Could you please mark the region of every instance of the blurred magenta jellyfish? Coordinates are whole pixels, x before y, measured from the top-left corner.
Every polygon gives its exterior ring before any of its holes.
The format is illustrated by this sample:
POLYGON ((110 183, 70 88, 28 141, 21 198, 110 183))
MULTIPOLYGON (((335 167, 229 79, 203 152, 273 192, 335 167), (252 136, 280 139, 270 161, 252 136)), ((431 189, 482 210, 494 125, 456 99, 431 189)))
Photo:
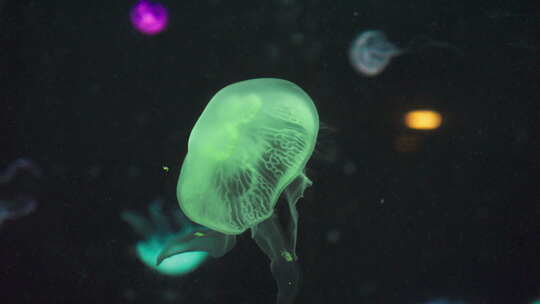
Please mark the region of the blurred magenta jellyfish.
POLYGON ((168 14, 167 10, 163 5, 159 3, 155 3, 148 0, 139 0, 132 8, 130 14, 130 19, 134 27, 140 32, 147 35, 153 35, 157 34, 161 32, 166 28, 168 21, 168 14))

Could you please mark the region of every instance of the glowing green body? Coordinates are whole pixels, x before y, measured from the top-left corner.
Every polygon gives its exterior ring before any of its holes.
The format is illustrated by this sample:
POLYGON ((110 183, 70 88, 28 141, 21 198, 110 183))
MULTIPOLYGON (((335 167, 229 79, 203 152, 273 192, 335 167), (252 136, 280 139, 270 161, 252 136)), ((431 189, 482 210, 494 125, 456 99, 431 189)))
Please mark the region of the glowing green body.
POLYGON ((177 188, 177 197, 183 212, 195 222, 225 234, 239 234, 270 217, 273 213, 275 205, 284 188, 302 173, 305 165, 312 153, 315 146, 319 123, 317 111, 310 97, 299 87, 288 81, 268 78, 243 81, 228 86, 219 91, 210 101, 196 123, 189 137, 188 152, 183 164, 177 188))
POLYGON ((299 287, 301 273, 297 264, 296 247, 298 216, 296 204, 306 188, 312 184, 304 173, 304 168, 314 149, 319 127, 318 115, 312 100, 301 88, 286 80, 266 78, 243 81, 225 87, 212 98, 194 126, 189 138, 187 155, 183 163, 177 187, 177 196, 181 209, 188 218, 205 227, 189 235, 176 238, 168 242, 157 259, 158 264, 171 257, 188 252, 203 251, 214 257, 221 257, 234 247, 237 235, 250 228, 255 242, 271 261, 271 270, 278 287, 277 304, 292 304, 299 287), (282 193, 289 206, 288 214, 280 221, 273 210, 282 193), (287 223, 283 230, 281 222, 287 223))

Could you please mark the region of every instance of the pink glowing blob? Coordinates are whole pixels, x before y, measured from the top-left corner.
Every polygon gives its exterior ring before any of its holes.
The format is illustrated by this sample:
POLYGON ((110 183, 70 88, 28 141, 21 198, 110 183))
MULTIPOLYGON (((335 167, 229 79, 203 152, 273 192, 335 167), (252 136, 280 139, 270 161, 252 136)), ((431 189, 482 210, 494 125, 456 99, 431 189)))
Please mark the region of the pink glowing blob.
POLYGON ((148 0, 140 0, 135 4, 131 10, 130 14, 130 18, 133 25, 138 31, 144 34, 149 35, 153 35, 157 34, 161 32, 166 28, 168 21, 168 14, 166 8, 162 4, 158 3, 153 3, 148 0))

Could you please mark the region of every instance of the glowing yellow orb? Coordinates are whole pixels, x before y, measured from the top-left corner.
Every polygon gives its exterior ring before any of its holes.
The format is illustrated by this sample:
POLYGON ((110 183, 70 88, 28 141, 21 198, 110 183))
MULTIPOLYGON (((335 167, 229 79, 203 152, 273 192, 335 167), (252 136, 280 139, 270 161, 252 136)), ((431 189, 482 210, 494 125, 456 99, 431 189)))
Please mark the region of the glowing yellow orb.
POLYGON ((442 120, 442 116, 438 112, 430 110, 414 110, 406 113, 405 118, 405 125, 411 129, 426 130, 431 130, 440 127, 442 120))

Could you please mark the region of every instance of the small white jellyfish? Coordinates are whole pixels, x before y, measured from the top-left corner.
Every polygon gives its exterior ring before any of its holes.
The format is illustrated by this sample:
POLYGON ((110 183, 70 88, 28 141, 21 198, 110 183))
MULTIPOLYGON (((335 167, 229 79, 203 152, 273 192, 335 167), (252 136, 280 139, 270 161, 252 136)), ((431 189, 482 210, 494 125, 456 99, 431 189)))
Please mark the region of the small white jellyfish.
POLYGON ((349 57, 352 64, 355 69, 362 74, 369 77, 375 76, 382 72, 390 62, 393 57, 400 55, 402 51, 400 49, 387 39, 385 33, 379 30, 369 30, 361 33, 359 37, 355 39, 350 48, 349 53, 349 57))
POLYGON ((405 48, 400 48, 388 40, 384 32, 380 30, 368 30, 361 33, 353 42, 349 50, 349 56, 351 63, 356 70, 363 75, 369 77, 373 77, 381 73, 388 65, 394 57, 404 54, 420 50, 429 47, 441 48, 450 50, 456 54, 463 55, 462 51, 458 48, 446 42, 433 40, 426 36, 420 35, 412 39, 405 48))

